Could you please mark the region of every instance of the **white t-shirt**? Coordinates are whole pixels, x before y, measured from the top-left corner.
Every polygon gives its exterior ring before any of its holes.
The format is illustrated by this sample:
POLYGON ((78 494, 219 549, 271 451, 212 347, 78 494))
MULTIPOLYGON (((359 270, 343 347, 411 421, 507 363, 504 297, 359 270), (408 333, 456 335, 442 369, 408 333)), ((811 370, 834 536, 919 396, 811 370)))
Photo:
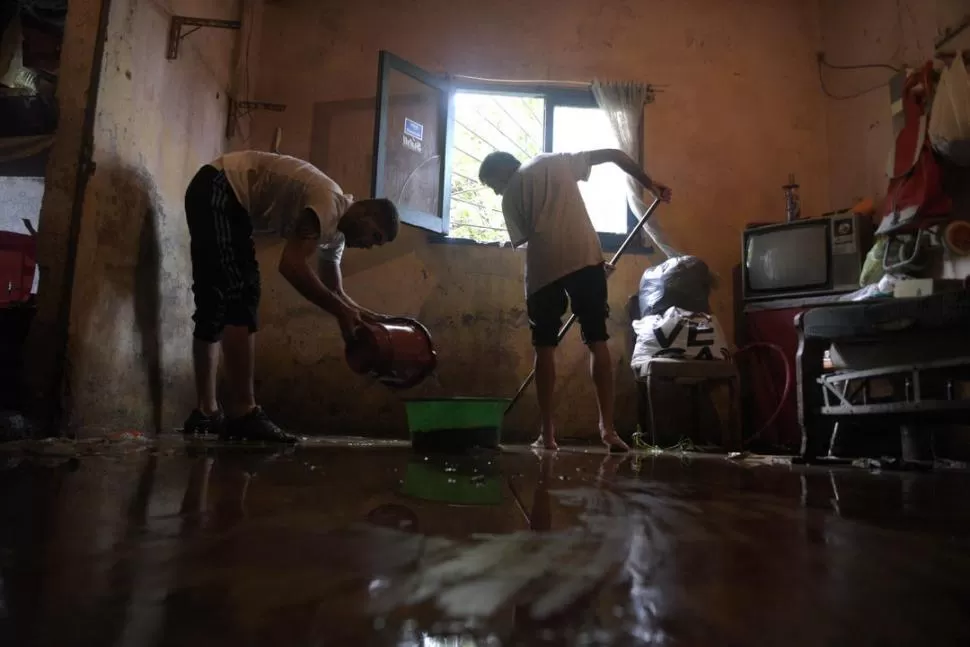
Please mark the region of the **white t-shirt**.
POLYGON ((603 262, 603 255, 598 235, 591 221, 577 183, 588 180, 591 170, 588 152, 542 154, 523 164, 511 179, 503 195, 502 206, 504 218, 514 247, 528 242, 526 253, 526 295, 530 295, 545 286, 577 270, 603 262))
POLYGON ((311 209, 319 219, 321 232, 321 254, 325 258, 339 264, 345 245, 345 237, 337 228, 338 222, 353 201, 351 196, 345 195, 338 184, 310 163, 290 156, 258 151, 242 151, 225 154, 210 165, 223 171, 239 202, 249 214, 255 235, 273 234, 288 237, 303 209, 311 209))

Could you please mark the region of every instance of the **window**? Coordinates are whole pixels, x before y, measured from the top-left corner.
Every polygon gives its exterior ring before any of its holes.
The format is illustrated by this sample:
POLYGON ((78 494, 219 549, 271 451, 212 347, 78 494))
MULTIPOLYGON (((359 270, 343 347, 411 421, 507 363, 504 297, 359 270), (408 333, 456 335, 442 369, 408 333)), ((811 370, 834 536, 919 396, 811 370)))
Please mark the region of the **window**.
MULTIPOLYGON (((589 90, 529 89, 510 88, 503 92, 493 86, 456 85, 422 70, 382 51, 374 173, 375 196, 392 198, 397 202, 404 221, 454 240, 493 243, 509 241, 501 209, 501 198, 478 181, 479 165, 486 155, 497 150, 507 151, 523 161, 543 152, 570 152, 619 147, 606 114, 598 108, 589 90)), ((626 175, 612 164, 595 166, 588 181, 578 183, 592 221, 606 248, 619 246, 637 220, 628 209, 626 175)))
POLYGON ((508 237, 501 209, 501 197, 478 181, 480 163, 490 152, 504 149, 524 161, 544 151, 544 100, 540 97, 464 91, 456 91, 454 98, 454 126, 451 179, 450 230, 446 233, 453 238, 461 238, 485 243, 507 241, 508 237))
MULTIPOLYGON (((603 234, 626 234, 628 230, 628 210, 626 174, 613 164, 593 166, 589 181, 579 183, 579 187, 596 230, 603 234)), ((619 147, 606 113, 596 107, 582 107, 558 105, 553 109, 552 152, 572 152, 619 147)))

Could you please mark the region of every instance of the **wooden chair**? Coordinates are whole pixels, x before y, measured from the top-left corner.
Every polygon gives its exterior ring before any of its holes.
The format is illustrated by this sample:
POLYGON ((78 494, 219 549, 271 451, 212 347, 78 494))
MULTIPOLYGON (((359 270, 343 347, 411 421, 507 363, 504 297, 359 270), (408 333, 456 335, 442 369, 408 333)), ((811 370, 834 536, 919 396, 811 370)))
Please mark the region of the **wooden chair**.
MULTIPOLYGON (((663 434, 658 433, 658 418, 670 417, 657 415, 663 411, 665 400, 658 392, 669 384, 688 388, 690 393, 692 427, 690 437, 696 438, 700 429, 701 394, 708 398, 714 389, 723 386, 727 386, 729 398, 727 420, 721 419, 721 446, 727 451, 737 451, 741 449, 740 399, 740 381, 737 367, 731 361, 707 360, 684 360, 665 358, 656 358, 648 361, 640 374, 635 374, 637 389, 638 423, 651 444, 657 446, 663 443, 663 434)), ((633 295, 628 303, 630 345, 631 351, 637 341, 631 323, 640 318, 638 295, 633 295)))

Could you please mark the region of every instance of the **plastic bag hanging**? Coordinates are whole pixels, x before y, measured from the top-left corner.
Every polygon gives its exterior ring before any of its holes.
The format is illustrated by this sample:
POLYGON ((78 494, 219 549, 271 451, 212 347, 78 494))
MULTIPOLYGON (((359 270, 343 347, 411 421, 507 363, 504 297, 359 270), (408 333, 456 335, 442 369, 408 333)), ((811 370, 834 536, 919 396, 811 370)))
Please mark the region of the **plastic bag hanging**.
POLYGON ((942 71, 934 97, 928 132, 932 146, 937 153, 951 161, 962 166, 970 166, 970 80, 962 52, 958 52, 949 66, 942 71))

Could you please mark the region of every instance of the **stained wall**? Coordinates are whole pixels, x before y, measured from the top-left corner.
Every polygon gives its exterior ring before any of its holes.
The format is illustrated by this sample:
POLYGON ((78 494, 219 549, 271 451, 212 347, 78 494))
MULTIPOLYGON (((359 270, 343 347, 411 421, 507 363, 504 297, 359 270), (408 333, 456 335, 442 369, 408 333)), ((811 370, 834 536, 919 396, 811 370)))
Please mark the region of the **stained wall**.
POLYGON ((241 10, 239 0, 184 1, 112 0, 92 135, 94 170, 84 193, 70 323, 66 382, 71 424, 87 434, 121 425, 149 430, 176 427, 194 402, 191 360, 191 291, 188 236, 183 207, 185 186, 197 168, 226 150, 227 91, 235 80, 239 31, 206 29, 183 39, 177 60, 165 59, 171 15, 240 20, 241 10))
MULTIPOLYGON (((785 0, 734 2, 695 0, 689 2, 608 0, 598 3, 543 0, 523 4, 511 1, 391 3, 368 0, 352 3, 291 0, 266 4, 256 87, 261 100, 287 104, 286 112, 255 115, 252 146, 266 149, 276 127, 283 127, 283 152, 310 158, 354 195, 369 195, 373 138, 373 106, 379 50, 386 49, 431 72, 517 80, 588 80, 594 77, 646 81, 663 87, 657 101, 646 110, 644 157, 649 172, 674 188, 675 201, 656 216, 675 247, 704 258, 722 278, 712 304, 731 335, 731 269, 739 261, 740 233, 746 222, 781 219, 784 206, 781 188, 791 171, 802 181, 805 211, 819 213, 829 204, 824 107, 814 69, 820 22, 816 3, 785 0)), ((347 253, 343 268, 348 292, 366 307, 419 317, 430 329, 441 352, 439 379, 413 393, 422 396, 511 396, 530 369, 532 360, 522 286, 522 254, 508 249, 431 244, 421 232, 412 229, 385 250, 347 253)), ((258 369, 260 397, 283 419, 303 428, 367 433, 404 432, 404 408, 397 398, 348 374, 334 322, 303 301, 275 274, 267 269, 258 369)), ((635 428, 633 383, 628 369, 626 300, 636 289, 642 271, 657 258, 629 255, 611 281, 611 343, 617 367, 618 425, 628 431, 635 428)), ((557 403, 563 436, 595 435, 597 415, 583 349, 575 335, 562 348, 557 403)), ((507 429, 531 435, 538 417, 531 396, 507 420, 507 429)), ((279 245, 263 250, 264 267, 272 268, 279 245)))
MULTIPOLYGON (((828 94, 824 102, 828 154, 830 207, 834 209, 850 206, 854 200, 866 197, 879 198, 885 195, 887 185, 886 164, 892 149, 894 136, 890 92, 887 83, 894 73, 887 69, 872 68, 852 71, 823 70, 828 94)), ((948 27, 955 26, 970 13, 970 2, 965 0, 820 0, 821 30, 821 48, 828 62, 837 65, 883 64, 898 67, 918 67, 934 56, 934 41, 948 27)), ((970 32, 965 32, 943 49, 969 48, 970 32)))
MULTIPOLYGON (((432 72, 512 79, 588 80, 594 77, 648 81, 663 89, 646 113, 644 157, 649 172, 674 187, 675 201, 656 216, 675 247, 705 259, 722 278, 712 303, 729 336, 732 328, 731 268, 739 261, 740 233, 746 222, 781 219, 784 205, 781 189, 791 171, 802 181, 804 211, 818 214, 829 206, 826 113, 814 66, 821 30, 818 5, 794 0, 672 2, 667 0, 535 1, 526 13, 520 3, 424 2, 420 3, 275 1, 246 3, 251 30, 240 33, 203 30, 185 39, 178 61, 164 60, 170 14, 239 19, 240 0, 193 1, 112 0, 93 130, 93 172, 84 195, 71 316, 67 389, 74 424, 81 428, 176 425, 192 401, 188 244, 181 203, 185 186, 198 166, 231 147, 268 148, 276 127, 283 127, 283 152, 311 159, 357 196, 369 195, 377 53, 384 48, 432 72), (228 88, 250 99, 286 104, 286 113, 257 112, 240 122, 236 141, 224 139, 228 88)), ((344 265, 346 287, 353 297, 370 308, 419 317, 431 330, 441 355, 439 374, 411 396, 511 396, 532 365, 522 283, 522 254, 505 248, 431 244, 423 233, 409 228, 396 243, 378 251, 347 253, 344 265)), ((281 422, 310 433, 403 434, 406 428, 402 400, 348 372, 335 322, 299 298, 275 270, 281 243, 268 243, 258 250, 264 273, 263 329, 259 339, 257 389, 260 399, 281 422)), ((611 333, 616 365, 618 424, 625 432, 635 428, 633 383, 629 373, 626 303, 644 269, 659 258, 626 256, 611 283, 611 333)), ((584 351, 575 335, 562 348, 557 403, 563 436, 595 435, 596 411, 584 351)), ((42 262, 55 269, 64 260, 73 158, 52 164, 41 227, 50 233, 42 245, 42 262)), ((532 434, 538 415, 530 397, 507 420, 509 433, 532 434)), ((73 4, 75 22, 91 25, 98 3, 73 4)), ((63 106, 80 105, 87 87, 64 87, 63 106)), ((52 283, 64 273, 48 270, 52 283)))

